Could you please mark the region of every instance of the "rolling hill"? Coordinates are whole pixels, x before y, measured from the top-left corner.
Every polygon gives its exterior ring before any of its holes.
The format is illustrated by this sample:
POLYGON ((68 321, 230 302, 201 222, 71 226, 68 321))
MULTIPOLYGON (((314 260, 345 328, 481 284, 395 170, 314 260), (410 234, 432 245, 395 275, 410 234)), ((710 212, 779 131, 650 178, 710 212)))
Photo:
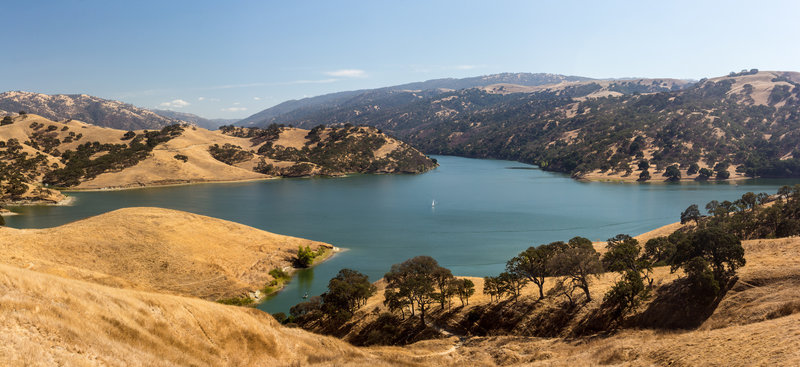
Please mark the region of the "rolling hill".
POLYGON ((125 208, 53 228, 43 229, 17 229, 0 227, 0 262, 40 272, 117 287, 159 292, 211 300, 247 296, 251 297, 273 279, 269 270, 290 268, 299 246, 308 246, 315 250, 320 247, 333 248, 328 244, 270 233, 232 222, 173 210, 157 208, 125 208))
POLYGON ((141 130, 126 131, 100 127, 73 120, 58 123, 31 113, 5 119, 0 127, 0 180, 0 197, 4 201, 60 201, 64 196, 50 188, 99 189, 120 188, 199 182, 240 181, 281 176, 342 175, 350 173, 420 173, 436 167, 436 163, 413 148, 372 128, 348 126, 309 130, 290 128, 253 129, 233 128, 223 131, 211 131, 193 126, 171 125, 155 131, 141 130))

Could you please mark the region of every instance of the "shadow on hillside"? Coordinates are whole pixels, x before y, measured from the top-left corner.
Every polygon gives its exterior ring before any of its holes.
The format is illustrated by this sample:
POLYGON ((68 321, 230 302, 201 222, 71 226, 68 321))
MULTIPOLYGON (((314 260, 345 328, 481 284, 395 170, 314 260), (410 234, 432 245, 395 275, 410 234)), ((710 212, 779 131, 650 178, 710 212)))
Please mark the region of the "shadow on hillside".
POLYGON ((377 319, 352 336, 349 341, 351 344, 359 346, 380 345, 407 345, 422 340, 440 338, 443 336, 438 331, 421 323, 419 317, 410 317, 403 320, 398 316, 388 313, 382 313, 377 319))
MULTIPOLYGON (((568 326, 580 309, 581 305, 573 305, 567 302, 556 305, 549 305, 529 297, 522 297, 516 301, 512 300, 507 300, 496 303, 473 307, 456 325, 456 331, 462 334, 481 336, 500 335, 513 335, 551 337, 558 336, 568 326)), ((457 315, 455 310, 449 314, 444 315, 443 320, 451 319, 457 315)))
POLYGON ((726 294, 736 283, 738 278, 731 279, 716 297, 708 299, 700 299, 692 293, 688 279, 681 278, 658 288, 654 299, 643 312, 631 318, 630 323, 637 327, 659 329, 694 329, 703 324, 714 312, 726 294))

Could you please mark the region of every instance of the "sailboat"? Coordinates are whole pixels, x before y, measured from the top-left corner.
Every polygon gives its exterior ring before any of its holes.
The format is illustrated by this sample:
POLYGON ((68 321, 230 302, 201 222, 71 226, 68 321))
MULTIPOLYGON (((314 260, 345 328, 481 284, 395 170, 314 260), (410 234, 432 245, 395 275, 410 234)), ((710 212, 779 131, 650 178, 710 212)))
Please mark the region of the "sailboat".
POLYGON ((432 207, 435 207, 436 203, 436 202, 434 199, 432 202, 432 207))

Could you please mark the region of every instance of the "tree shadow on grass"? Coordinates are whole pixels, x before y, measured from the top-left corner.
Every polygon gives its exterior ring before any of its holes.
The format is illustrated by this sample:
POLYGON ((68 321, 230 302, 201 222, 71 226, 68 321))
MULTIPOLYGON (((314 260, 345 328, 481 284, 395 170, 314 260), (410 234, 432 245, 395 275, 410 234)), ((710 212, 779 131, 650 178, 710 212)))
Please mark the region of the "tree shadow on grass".
POLYGON ((668 284, 659 287, 656 291, 655 299, 648 305, 645 311, 631 318, 629 322, 632 326, 656 329, 694 329, 700 326, 714 313, 720 302, 737 281, 739 279, 735 277, 727 282, 716 296, 707 296, 699 295, 692 291, 690 280, 683 278, 678 279, 668 284))

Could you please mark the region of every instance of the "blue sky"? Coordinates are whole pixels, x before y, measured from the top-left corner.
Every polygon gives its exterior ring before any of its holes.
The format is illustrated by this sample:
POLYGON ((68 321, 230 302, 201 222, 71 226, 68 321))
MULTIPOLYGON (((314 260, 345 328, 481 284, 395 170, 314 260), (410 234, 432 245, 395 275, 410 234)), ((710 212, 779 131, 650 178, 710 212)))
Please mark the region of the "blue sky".
POLYGON ((4 47, 0 60, 0 89, 55 93, 83 93, 119 100, 148 108, 163 108, 195 113, 205 117, 241 118, 286 100, 345 90, 378 87, 444 77, 463 77, 502 72, 544 72, 593 77, 667 77, 700 79, 751 68, 800 71, 799 25, 800 2, 794 1, 440 1, 106 1, 25 1, 4 1, 1 39, 4 47))

